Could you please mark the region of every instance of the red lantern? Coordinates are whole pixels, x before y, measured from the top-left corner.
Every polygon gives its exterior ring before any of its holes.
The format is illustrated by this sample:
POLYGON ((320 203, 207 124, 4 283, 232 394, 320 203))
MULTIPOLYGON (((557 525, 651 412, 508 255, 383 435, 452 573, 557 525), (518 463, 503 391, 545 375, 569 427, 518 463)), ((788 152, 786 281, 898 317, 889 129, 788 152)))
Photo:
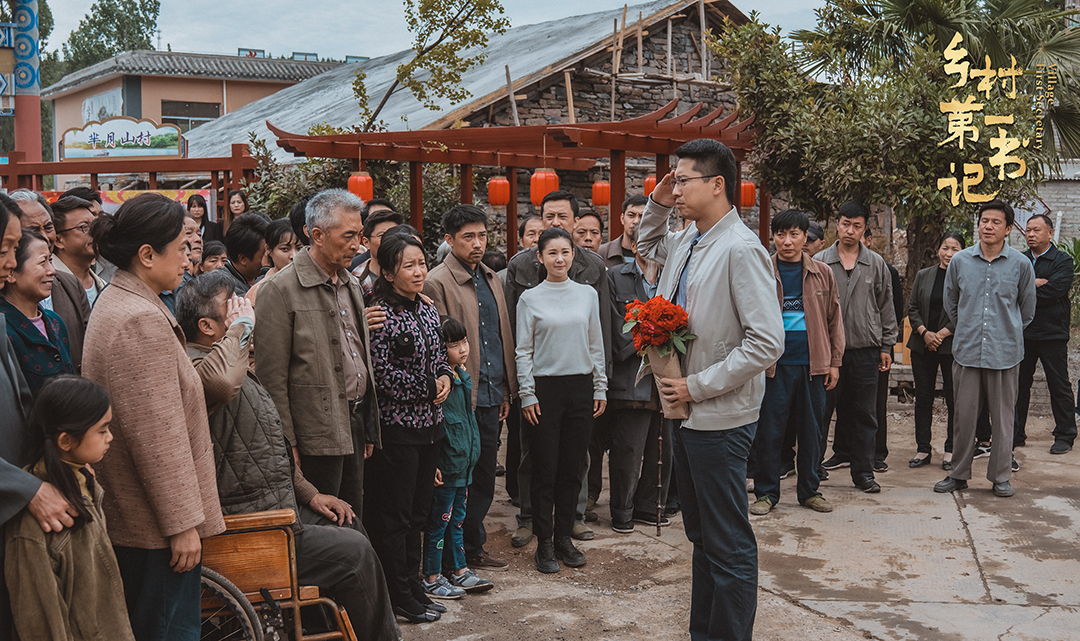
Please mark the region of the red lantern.
POLYGON ((495 176, 488 181, 488 201, 491 206, 505 206, 509 204, 511 196, 510 193, 510 185, 508 179, 503 176, 495 176))
POLYGON ((597 181, 592 186, 592 204, 595 206, 608 206, 611 201, 611 185, 605 181, 597 181))
POLYGON ((353 194, 357 196, 365 202, 369 201, 374 197, 373 188, 373 178, 366 172, 353 172, 350 177, 348 183, 348 190, 353 194))
POLYGON ((539 207, 544 197, 548 194, 559 189, 559 179, 556 173, 551 169, 539 169, 531 176, 530 189, 530 199, 533 205, 539 207))
POLYGON ((741 185, 741 208, 752 208, 757 203, 756 192, 756 187, 752 182, 744 181, 741 185))
POLYGON ((646 197, 651 196, 651 193, 655 190, 657 183, 657 177, 650 175, 645 180, 644 186, 644 190, 646 197))

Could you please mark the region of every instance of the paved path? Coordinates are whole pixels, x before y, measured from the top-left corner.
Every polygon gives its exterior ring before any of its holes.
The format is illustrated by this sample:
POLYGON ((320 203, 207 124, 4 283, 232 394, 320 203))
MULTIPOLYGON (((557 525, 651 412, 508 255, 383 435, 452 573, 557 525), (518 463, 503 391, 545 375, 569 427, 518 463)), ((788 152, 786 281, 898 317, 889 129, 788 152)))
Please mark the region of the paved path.
MULTIPOLYGON (((890 471, 878 476, 884 492, 867 496, 852 486, 846 470, 835 471, 821 490, 836 508, 832 514, 820 514, 799 506, 794 500, 795 478, 783 481, 781 502, 769 516, 752 517, 759 544, 760 584, 755 639, 785 641, 880 639, 1080 639, 1080 449, 1060 457, 1049 455, 1051 422, 1033 418, 1027 447, 1016 450, 1023 469, 1012 478, 1017 494, 1009 499, 994 498, 984 477, 986 460, 976 461, 971 489, 950 496, 932 493, 933 484, 944 477, 937 452, 934 465, 912 471, 905 463, 914 452, 911 415, 892 415, 890 471)), ((485 574, 498 583, 494 591, 447 604, 450 610, 438 623, 402 628, 406 639, 438 640, 626 639, 687 640, 691 550, 677 517, 658 539, 653 528, 640 527, 631 535, 612 533, 603 494, 596 539, 579 545, 590 561, 584 568, 540 576, 531 563, 535 543, 517 550, 508 545, 516 510, 503 498, 496 501, 489 519, 489 551, 512 562, 510 572, 485 574)))

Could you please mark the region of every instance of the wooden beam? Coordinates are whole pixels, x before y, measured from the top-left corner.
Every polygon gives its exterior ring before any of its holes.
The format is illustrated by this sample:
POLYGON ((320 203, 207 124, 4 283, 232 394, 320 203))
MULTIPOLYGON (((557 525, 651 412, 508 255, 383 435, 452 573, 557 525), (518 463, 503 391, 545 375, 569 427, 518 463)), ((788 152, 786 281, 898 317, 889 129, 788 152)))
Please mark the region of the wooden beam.
POLYGON ((157 190, 157 173, 152 171, 148 172, 148 188, 151 190, 157 190))
MULTIPOLYGON (((666 154, 657 154, 655 157, 655 167, 656 179, 658 183, 670 172, 670 165, 669 156, 666 154)), ((648 197, 650 194, 646 194, 648 197)))
POLYGON ((616 85, 618 58, 618 20, 617 17, 614 21, 613 47, 612 51, 610 101, 610 120, 614 122, 615 114, 616 85))
POLYGON ((460 174, 460 202, 463 204, 473 204, 473 166, 470 164, 462 164, 460 174))
POLYGON ((708 50, 706 39, 706 33, 705 0, 698 0, 700 26, 701 48, 699 52, 701 56, 702 79, 707 79, 709 74, 707 54, 708 50))
POLYGON ((506 209, 506 234, 507 256, 508 259, 514 256, 517 252, 518 247, 517 242, 518 212, 518 179, 516 167, 506 167, 506 174, 509 185, 510 199, 506 209))
POLYGON ((621 217, 615 214, 617 210, 621 215, 621 206, 626 197, 626 176, 625 153, 620 150, 612 150, 610 156, 610 163, 611 205, 609 209, 609 241, 620 237, 623 232, 621 217))
POLYGON ((644 71, 643 40, 643 25, 642 23, 643 19, 642 12, 639 11, 639 17, 637 27, 637 53, 638 69, 640 73, 644 71))
POLYGON ((576 119, 574 105, 574 98, 570 71, 564 71, 564 79, 568 105, 569 121, 570 124, 576 124, 576 119))
POLYGON ((768 249, 770 240, 771 216, 771 201, 770 194, 766 185, 762 183, 758 186, 759 196, 759 234, 762 244, 768 249))
POLYGON ((505 65, 505 69, 507 84, 507 92, 511 105, 513 118, 515 126, 520 126, 520 122, 518 114, 516 98, 513 90, 510 71, 508 65, 505 65))
POLYGON ((409 165, 410 177, 409 191, 410 195, 410 224, 423 234, 423 176, 422 172, 423 164, 417 161, 410 161, 409 165))

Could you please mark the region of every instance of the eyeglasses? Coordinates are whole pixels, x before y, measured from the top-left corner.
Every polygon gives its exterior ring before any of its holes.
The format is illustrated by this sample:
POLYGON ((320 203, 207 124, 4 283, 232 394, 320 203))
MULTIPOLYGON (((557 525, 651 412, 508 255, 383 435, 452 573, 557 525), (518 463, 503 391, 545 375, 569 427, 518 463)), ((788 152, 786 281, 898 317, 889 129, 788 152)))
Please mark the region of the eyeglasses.
POLYGON ((57 233, 65 233, 69 231, 77 230, 84 234, 89 234, 90 224, 85 222, 83 223, 67 229, 62 230, 58 230, 57 233))
POLYGON ((708 179, 720 176, 720 174, 713 174, 715 175, 710 175, 687 177, 684 178, 676 177, 673 180, 674 184, 680 188, 684 188, 690 181, 698 179, 708 179))

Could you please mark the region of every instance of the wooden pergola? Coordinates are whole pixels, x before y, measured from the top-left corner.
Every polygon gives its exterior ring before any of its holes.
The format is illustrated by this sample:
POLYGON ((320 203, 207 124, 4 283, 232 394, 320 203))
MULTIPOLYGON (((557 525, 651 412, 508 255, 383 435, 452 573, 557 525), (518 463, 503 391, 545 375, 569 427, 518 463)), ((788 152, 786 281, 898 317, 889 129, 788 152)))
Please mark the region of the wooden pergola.
MULTIPOLYGON (((723 117, 723 108, 698 116, 704 107, 700 103, 681 114, 673 116, 679 101, 673 100, 661 109, 637 118, 616 122, 474 128, 324 135, 300 135, 287 132, 267 122, 280 147, 297 156, 352 159, 359 170, 366 160, 390 160, 410 163, 410 223, 422 231, 423 217, 422 163, 429 162, 460 165, 462 203, 472 203, 473 165, 495 166, 505 169, 512 197, 506 211, 507 249, 511 255, 517 250, 517 169, 551 168, 557 170, 588 171, 602 158, 610 159, 611 202, 616 209, 624 201, 626 193, 626 160, 628 156, 655 158, 656 177, 663 177, 669 170, 669 156, 682 144, 698 138, 713 138, 731 148, 738 162, 737 185, 741 184, 741 166, 760 128, 753 127, 753 116, 740 121, 738 111, 723 117)), ((764 243, 768 241, 768 193, 763 188, 760 192, 760 233, 764 243)), ((610 215, 610 238, 617 238, 623 231, 619 215, 610 215)))

